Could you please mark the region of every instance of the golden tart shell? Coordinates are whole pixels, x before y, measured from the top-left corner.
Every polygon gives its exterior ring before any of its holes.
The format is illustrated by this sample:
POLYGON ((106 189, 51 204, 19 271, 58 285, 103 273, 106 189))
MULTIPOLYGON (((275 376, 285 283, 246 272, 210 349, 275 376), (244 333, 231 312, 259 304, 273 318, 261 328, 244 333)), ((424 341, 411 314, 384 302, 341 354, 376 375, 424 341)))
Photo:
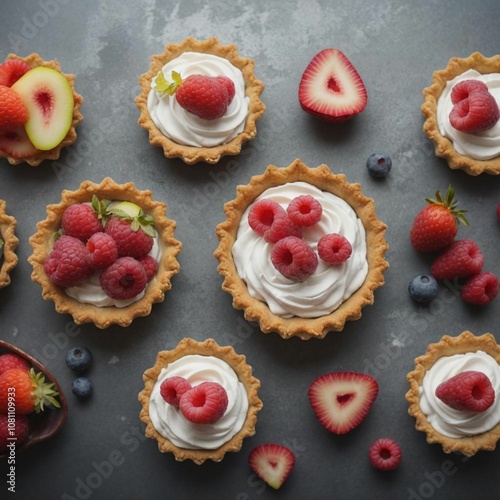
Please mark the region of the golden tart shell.
POLYGON ((3 251, 3 256, 0 260, 0 289, 10 284, 11 280, 10 273, 18 263, 18 258, 15 249, 17 248, 19 241, 15 235, 16 219, 6 213, 6 203, 4 200, 0 200, 0 236, 3 240, 4 244, 3 251))
POLYGON ((256 135, 256 121, 261 117, 265 110, 265 106, 260 97, 265 85, 254 76, 254 60, 241 57, 238 52, 235 44, 223 45, 214 37, 202 41, 189 37, 179 44, 168 44, 163 53, 151 56, 151 66, 148 72, 140 76, 139 81, 141 88, 141 93, 136 97, 135 101, 140 111, 140 116, 138 122, 141 127, 148 131, 149 141, 152 145, 162 147, 166 158, 180 158, 187 164, 202 162, 213 164, 218 162, 222 156, 239 154, 243 143, 253 139, 256 135), (249 111, 244 130, 229 142, 213 147, 197 147, 178 144, 167 137, 158 129, 150 117, 147 107, 147 102, 152 80, 166 63, 176 58, 184 52, 197 52, 211 54, 227 59, 242 72, 246 86, 246 95, 250 98, 249 111))
POLYGON ((486 333, 480 336, 476 336, 469 331, 464 331, 458 337, 443 336, 440 341, 429 345, 425 354, 415 359, 415 369, 406 375, 411 387, 405 395, 409 405, 408 413, 416 419, 416 429, 425 433, 427 442, 431 444, 435 443, 440 444, 446 453, 459 452, 467 456, 471 456, 481 450, 491 451, 495 449, 497 442, 500 438, 500 423, 490 430, 481 434, 459 438, 451 438, 440 433, 434 429, 420 409, 420 388, 426 373, 439 358, 472 352, 483 351, 491 356, 500 364, 500 347, 492 334, 486 333))
POLYGON ((211 460, 217 462, 221 461, 227 452, 236 452, 240 450, 244 438, 254 435, 258 412, 263 406, 262 402, 258 396, 258 391, 260 387, 260 381, 253 376, 251 366, 247 364, 245 356, 237 354, 231 346, 219 346, 214 339, 208 339, 200 343, 190 338, 185 338, 172 350, 159 351, 154 366, 143 373, 144 389, 139 393, 138 398, 142 406, 140 413, 140 418, 146 425, 145 436, 157 440, 159 451, 173 453, 177 461, 191 460, 197 464, 201 464, 207 460, 211 460), (194 354, 218 357, 230 365, 245 388, 248 398, 249 405, 246 419, 240 431, 227 442, 218 448, 210 450, 180 448, 163 436, 154 428, 149 415, 149 408, 150 396, 162 369, 171 363, 187 355, 194 354))
POLYGON ((421 107, 425 120, 423 127, 424 132, 434 144, 436 156, 446 159, 451 169, 460 169, 473 176, 479 175, 483 173, 494 175, 500 175, 500 156, 487 160, 477 160, 457 153, 451 141, 440 134, 437 122, 437 102, 448 81, 462 74, 471 68, 482 74, 500 73, 500 55, 488 58, 476 51, 466 58, 454 57, 450 59, 446 68, 442 70, 435 71, 432 78, 433 84, 423 90, 424 102, 421 107))
POLYGON ((59 62, 55 60, 45 61, 36 53, 32 53, 26 57, 21 57, 11 53, 6 60, 17 59, 26 62, 32 68, 42 66, 54 69, 61 73, 68 81, 73 91, 74 106, 73 111, 73 118, 71 126, 67 134, 61 143, 53 149, 46 151, 39 151, 33 156, 22 158, 13 158, 0 150, 0 158, 6 158, 11 165, 16 165, 25 162, 32 166, 38 166, 43 160, 55 160, 59 158, 62 148, 73 144, 76 140, 77 136, 75 127, 84 119, 79 109, 83 102, 83 97, 75 91, 75 82, 76 78, 74 74, 67 74, 62 72, 59 62))
POLYGON ((181 243, 174 238, 175 222, 167 218, 166 213, 167 207, 165 203, 153 200, 151 191, 139 191, 132 182, 118 184, 108 177, 99 184, 84 180, 77 191, 63 190, 60 203, 47 206, 47 218, 37 224, 37 231, 29 240, 34 252, 27 260, 33 265, 32 280, 42 286, 42 295, 45 300, 53 300, 57 313, 70 313, 77 324, 92 322, 99 328, 106 328, 113 324, 128 326, 134 318, 147 315, 151 312, 152 304, 163 301, 165 293, 171 288, 171 279, 180 269, 176 257, 181 249, 181 243), (44 270, 44 263, 54 243, 53 235, 60 229, 62 216, 66 208, 77 203, 90 202, 94 194, 100 199, 127 201, 135 203, 154 218, 157 236, 163 251, 156 276, 147 285, 145 296, 133 303, 122 308, 112 306, 102 307, 81 303, 67 295, 64 289, 52 283, 44 270))
POLYGON ((264 174, 252 177, 248 185, 238 186, 236 198, 223 206, 227 219, 216 227, 219 244, 214 254, 219 261, 218 270, 224 279, 222 289, 233 296, 233 307, 243 310, 246 320, 258 322, 263 333, 276 332, 284 338, 288 338, 296 336, 302 339, 323 338, 330 331, 342 331, 346 321, 360 319, 363 306, 374 302, 374 290, 384 284, 383 272, 390 266, 384 258, 388 245, 385 238, 386 225, 378 219, 375 213, 375 204, 373 200, 363 195, 359 184, 349 184, 344 174, 333 174, 325 164, 311 169, 298 158, 286 168, 269 165, 264 174), (260 195, 269 188, 295 181, 304 181, 344 199, 353 209, 362 222, 366 232, 367 246, 368 274, 363 285, 334 311, 328 315, 309 319, 297 317, 282 318, 272 313, 266 303, 250 296, 245 283, 238 275, 232 256, 232 248, 236 239, 240 221, 245 210, 260 195))

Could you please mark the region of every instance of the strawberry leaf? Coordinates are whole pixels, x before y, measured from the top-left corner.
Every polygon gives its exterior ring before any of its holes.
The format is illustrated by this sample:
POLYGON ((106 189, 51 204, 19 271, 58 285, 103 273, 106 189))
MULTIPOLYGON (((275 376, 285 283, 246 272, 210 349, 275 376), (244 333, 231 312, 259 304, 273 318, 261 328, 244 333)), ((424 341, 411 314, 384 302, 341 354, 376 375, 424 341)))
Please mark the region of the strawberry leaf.
POLYGON ((45 405, 50 404, 56 408, 60 408, 60 404, 56 398, 59 394, 55 389, 55 384, 45 382, 45 375, 41 372, 36 373, 34 368, 30 368, 29 375, 33 385, 32 397, 33 397, 35 405, 35 412, 38 413, 45 410, 45 405))

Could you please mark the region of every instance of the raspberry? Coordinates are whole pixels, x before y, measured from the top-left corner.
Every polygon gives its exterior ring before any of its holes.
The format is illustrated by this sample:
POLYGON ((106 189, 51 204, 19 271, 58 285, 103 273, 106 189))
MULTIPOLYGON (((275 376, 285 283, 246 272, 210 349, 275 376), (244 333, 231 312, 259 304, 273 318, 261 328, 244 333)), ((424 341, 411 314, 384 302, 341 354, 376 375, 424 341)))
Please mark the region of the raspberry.
POLYGON ((65 210, 62 217, 61 226, 64 234, 75 237, 85 242, 95 233, 104 231, 102 224, 93 208, 89 205, 81 203, 72 205, 65 210))
POLYGON ((332 233, 323 236, 319 241, 317 248, 319 257, 326 262, 330 264, 337 265, 341 264, 347 260, 352 253, 352 247, 349 241, 342 235, 336 233, 332 233))
POLYGON ((484 258, 482 253, 477 244, 473 240, 467 239, 455 241, 448 247, 433 262, 431 268, 432 275, 438 280, 449 280, 457 278, 461 278, 471 276, 480 272, 484 263, 484 258))
POLYGON ((4 85, 10 88, 17 80, 31 69, 29 65, 25 62, 21 60, 17 59, 11 59, 6 61, 0 65, 0 85, 4 85))
POLYGON ((145 233, 142 227, 133 228, 131 222, 120 218, 114 215, 107 223, 104 231, 111 236, 116 242, 119 256, 128 256, 137 258, 149 253, 153 245, 153 237, 145 233))
POLYGON ((494 274, 487 272, 481 272, 470 278, 464 285, 461 291, 462 300, 466 303, 480 305, 485 305, 489 303, 497 296, 499 288, 498 278, 494 274))
POLYGON ((386 471, 393 470, 398 467, 401 461, 402 457, 401 449, 397 442, 389 438, 381 438, 372 443, 369 449, 369 461, 375 468, 386 471))
POLYGON ((179 407, 184 417, 191 422, 198 424, 215 423, 223 416, 227 408, 228 402, 227 392, 220 384, 213 382, 203 382, 183 394, 180 399, 179 407))
POLYGON ((229 93, 225 84, 221 83, 216 77, 205 75, 190 75, 184 80, 178 88, 176 94, 177 101, 182 108, 191 113, 203 119, 210 120, 218 119, 225 115, 230 102, 229 93))
POLYGON ((461 132, 470 133, 477 133, 492 128, 500 118, 500 111, 495 99, 490 92, 479 89, 475 89, 470 92, 467 98, 463 99, 455 104, 449 115, 450 122, 453 127, 461 132))
POLYGON ((435 391, 436 397, 452 408, 461 411, 484 412, 492 405, 495 399, 495 393, 490 380, 484 373, 470 370, 462 372, 439 384, 435 391))
POLYGON ((158 267, 158 263, 157 262, 153 257, 149 255, 145 255, 137 259, 143 266, 146 272, 148 280, 149 281, 156 275, 158 267))
POLYGON ((54 284, 63 287, 75 286, 91 276, 93 271, 90 265, 89 253, 84 243, 78 239, 71 236, 63 235, 56 241, 52 250, 44 263, 44 270, 54 284))
POLYGON ((6 353, 1 355, 0 356, 0 374, 1 374, 10 369, 15 368, 26 369, 24 370, 29 371, 30 365, 27 360, 15 354, 11 353, 6 353))
POLYGON ((92 235, 87 242, 86 246, 89 252, 90 265, 95 269, 107 267, 117 260, 118 255, 118 251, 116 243, 112 236, 103 232, 99 232, 92 235))
POLYGON ((273 223, 275 218, 278 217, 284 216, 286 212, 283 207, 273 200, 267 199, 263 199, 254 203, 251 207, 248 214, 248 222, 250 226, 259 236, 263 236, 265 232, 269 229, 273 223))
POLYGON ((469 96, 471 92, 475 90, 479 90, 489 92, 487 85, 483 82, 479 80, 470 79, 468 80, 464 80, 456 84, 452 89, 451 96, 451 100, 454 105, 461 101, 465 99, 469 96))
POLYGON ((215 78, 218 82, 226 87, 228 94, 228 101, 227 105, 229 106, 231 103, 234 97, 235 93, 235 86, 233 82, 230 78, 223 76, 216 76, 215 78))
POLYGON ((319 201, 318 201, 313 197, 309 195, 303 195, 297 197, 292 200, 287 208, 288 215, 292 222, 298 226, 311 226, 317 223, 321 219, 322 211, 322 207, 319 201))
POLYGON ((274 220, 270 228, 265 232, 263 236, 265 241, 269 243, 275 243, 286 237, 291 236, 296 237, 300 239, 302 236, 302 228, 294 224, 286 213, 285 211, 283 215, 278 215, 274 220))
POLYGON ((106 294, 113 299, 120 300, 126 300, 135 297, 143 291, 147 284, 147 275, 143 266, 135 259, 131 257, 120 257, 102 272, 99 279, 101 287, 106 294))
POLYGON ((166 379, 161 383, 160 388, 160 393, 163 399, 169 404, 178 407, 181 398, 183 394, 192 389, 191 385, 185 378, 178 376, 174 376, 166 379))
POLYGON ((29 433, 29 426, 28 417, 25 415, 17 415, 9 417, 7 414, 0 414, 0 454, 8 450, 7 445, 13 442, 11 438, 15 437, 15 443, 17 448, 24 441, 29 433), (12 417, 14 420, 14 426, 12 429, 12 417))
POLYGON ((316 254, 312 248, 304 241, 294 236, 288 236, 278 241, 273 248, 271 252, 271 260, 275 268, 284 276, 289 279, 296 281, 303 281, 313 274, 317 267, 318 261, 316 254))
POLYGON ((9 87, 4 86, 0 86, 0 107, 1 111, 0 118, 0 129, 3 128, 12 129, 23 126, 27 122, 29 115, 28 111, 19 94, 9 87))

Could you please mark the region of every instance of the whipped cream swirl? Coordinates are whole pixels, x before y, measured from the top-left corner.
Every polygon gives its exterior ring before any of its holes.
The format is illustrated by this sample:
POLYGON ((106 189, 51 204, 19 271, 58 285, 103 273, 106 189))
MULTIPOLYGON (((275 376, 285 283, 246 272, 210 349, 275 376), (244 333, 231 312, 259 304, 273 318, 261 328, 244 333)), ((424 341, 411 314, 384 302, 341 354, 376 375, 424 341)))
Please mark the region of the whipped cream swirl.
POLYGON ((425 374, 420 391, 420 408, 434 429, 440 433, 451 438, 458 438, 480 434, 488 431, 500 422, 500 366, 492 356, 482 351, 460 354, 440 358, 425 374), (461 411, 451 408, 434 395, 438 385, 459 373, 472 370, 484 373, 490 379, 496 396, 493 405, 485 411, 480 413, 467 411, 461 411))
POLYGON ((249 97, 245 97, 245 82, 242 72, 226 59, 215 55, 195 52, 185 52, 163 66, 162 70, 166 80, 171 80, 172 71, 178 72, 183 79, 193 74, 200 74, 212 76, 226 76, 234 82, 235 88, 235 95, 225 115, 218 119, 212 120, 205 120, 187 111, 180 106, 175 97, 155 91, 156 77, 151 82, 151 90, 148 96, 147 105, 150 117, 161 132, 176 143, 196 147, 212 147, 229 142, 244 129, 249 107, 249 97))
POLYGON ((154 428, 163 436, 168 439, 176 446, 187 449, 216 449, 228 441, 241 430, 245 421, 249 406, 246 391, 233 369, 223 360, 214 356, 192 355, 187 355, 171 363, 167 367, 162 369, 150 397, 149 413, 154 428), (223 386, 227 393, 228 399, 228 404, 225 414, 214 424, 196 424, 187 420, 178 408, 165 402, 160 393, 161 383, 166 379, 175 376, 179 376, 188 380, 193 387, 203 382, 216 382, 223 386))
POLYGON ((453 87, 461 81, 466 80, 473 79, 481 81, 487 85, 489 91, 493 96, 500 107, 500 73, 483 74, 471 69, 449 81, 448 81, 439 98, 437 104, 437 123, 440 134, 451 140, 457 153, 478 160, 486 160, 491 159, 500 155, 500 120, 490 129, 477 133, 472 134, 459 131, 452 126, 449 119, 449 114, 454 106, 451 100, 451 92, 453 87))
POLYGON ((330 314, 354 293, 364 282, 368 272, 368 265, 366 257, 366 240, 364 226, 350 205, 336 195, 322 191, 314 186, 305 182, 293 182, 268 189, 254 201, 266 198, 276 201, 285 209, 294 198, 301 195, 311 195, 319 201, 323 208, 321 220, 313 226, 304 228, 303 238, 316 252, 319 239, 327 233, 340 233, 351 243, 353 251, 349 259, 338 266, 330 265, 319 259, 318 266, 314 274, 304 281, 298 282, 285 278, 272 264, 270 256, 273 245, 268 243, 251 229, 248 223, 249 206, 242 217, 232 252, 238 274, 246 282, 249 294, 256 299, 266 302, 272 313, 285 318, 296 316, 304 318, 312 318, 330 314))

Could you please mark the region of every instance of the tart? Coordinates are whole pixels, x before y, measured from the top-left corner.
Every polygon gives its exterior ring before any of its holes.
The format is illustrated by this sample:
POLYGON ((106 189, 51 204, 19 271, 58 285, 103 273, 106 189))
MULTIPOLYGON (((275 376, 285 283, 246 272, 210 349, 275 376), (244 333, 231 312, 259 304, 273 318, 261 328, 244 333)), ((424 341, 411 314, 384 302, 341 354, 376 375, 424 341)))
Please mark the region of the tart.
MULTIPOLYGON (((500 125, 499 121, 493 128, 478 134, 469 134, 453 130, 447 117, 447 106, 446 101, 439 105, 440 98, 450 93, 451 87, 462 77, 466 79, 485 78, 493 80, 485 81, 491 93, 491 86, 498 87, 494 82, 500 75, 500 55, 487 58, 477 51, 466 58, 452 57, 446 68, 434 72, 432 78, 433 84, 423 90, 424 101, 421 110, 425 118, 423 128, 424 132, 434 144, 436 155, 447 160, 450 169, 463 169, 468 175, 476 176, 484 173, 494 175, 500 175, 500 125)), ((500 94, 495 94, 496 101, 500 104, 500 94)))
POLYGON ((10 273, 19 261, 15 251, 19 241, 14 232, 16 225, 16 219, 6 213, 6 202, 0 199, 0 289, 10 284, 10 273))
POLYGON ((166 158, 180 158, 187 164, 202 162, 213 164, 219 161, 223 155, 238 155, 243 143, 254 138, 256 134, 256 122, 264 112, 266 105, 259 99, 265 85, 254 76, 254 61, 240 56, 234 44, 223 45, 214 37, 202 41, 189 37, 179 44, 168 44, 162 54, 152 56, 150 70, 139 77, 139 81, 142 91, 135 101, 140 111, 139 125, 149 132, 149 141, 152 145, 162 147, 166 158), (153 89, 157 76, 161 70, 165 72, 164 77, 169 79, 172 69, 185 77, 191 74, 204 74, 212 76, 226 75, 235 80, 236 94, 227 112, 222 118, 214 120, 203 120, 183 109, 175 102, 175 96, 167 96, 159 98, 153 89), (156 105, 161 106, 166 113, 162 119, 156 105), (205 64, 204 55, 209 63, 205 64), (191 60, 183 61, 184 57, 191 60), (219 130, 224 131, 221 136, 219 130))
POLYGON ((37 231, 29 240, 34 251, 28 260, 33 265, 32 280, 42 286, 42 295, 44 299, 54 301, 57 313, 70 313, 77 324, 92 322, 99 328, 105 328, 113 324, 128 326, 134 318, 147 315, 151 312, 152 304, 164 300, 165 292, 171 288, 171 278, 180 270, 176 257, 181 249, 181 243, 174 238, 175 222, 166 217, 167 207, 165 203, 153 200, 151 191, 137 189, 133 183, 118 184, 108 177, 98 184, 85 180, 76 191, 63 190, 60 203, 47 206, 47 218, 37 224, 37 231), (98 305, 91 303, 83 303, 76 294, 69 295, 69 289, 55 284, 44 270, 44 265, 55 243, 55 237, 60 234, 62 217, 66 209, 72 205, 90 203, 95 195, 100 200, 111 200, 130 203, 139 207, 154 220, 155 237, 157 248, 157 271, 145 288, 142 295, 126 304, 119 304, 102 303, 98 305))
MULTIPOLYGON (((284 339, 296 336, 302 339, 323 338, 330 331, 342 331, 346 321, 360 319, 363 306, 374 302, 374 290, 384 284, 383 273, 388 266, 384 256, 388 248, 385 238, 386 225, 376 217, 374 201, 363 195, 359 184, 349 184, 343 174, 333 174, 325 164, 311 169, 298 158, 285 169, 270 165, 262 175, 252 177, 248 186, 237 186, 237 197, 224 205, 226 220, 218 225, 216 231, 219 243, 214 255, 219 260, 218 271, 224 277, 222 289, 232 295, 234 308, 243 310, 246 320, 258 322, 263 333, 278 332, 284 339), (325 201, 326 207, 335 202, 333 209, 324 210, 319 225, 326 233, 334 226, 335 232, 344 233, 357 242, 348 264, 336 268, 319 265, 313 275, 303 282, 297 283, 280 276, 268 261, 272 246, 248 229, 247 214, 254 202, 272 193, 280 203, 288 203, 296 194, 309 193, 325 201), (346 219, 337 221, 336 211, 346 219), (342 291, 348 280, 349 293, 342 291)), ((308 235, 317 239, 309 242, 314 248, 321 234, 314 231, 308 235)))
POLYGON ((143 373, 144 389, 139 393, 138 398, 142 406, 139 417, 146 425, 145 436, 157 440, 159 451, 173 453, 177 461, 190 460, 200 465, 208 459, 219 463, 227 452, 236 452, 240 450, 244 438, 254 435, 257 415, 263 405, 258 396, 260 381, 252 375, 252 368, 246 362, 245 356, 237 354, 231 346, 220 346, 212 339, 199 342, 186 337, 174 349, 159 352, 154 365, 143 373), (212 430, 212 424, 197 423, 193 424, 178 414, 179 410, 162 400, 159 391, 160 382, 166 377, 183 375, 194 386, 198 383, 215 379, 226 387, 223 379, 226 375, 219 377, 219 365, 224 367, 223 372, 235 378, 238 388, 237 396, 228 391, 229 404, 222 418, 216 424, 218 437, 212 430), (234 423, 237 418, 232 415, 235 411, 239 408, 238 424, 234 423), (198 443, 197 439, 202 439, 203 445, 198 443), (162 425, 171 429, 162 429, 162 425))
MULTIPOLYGON (((83 102, 83 97, 75 91, 75 75, 63 73, 58 61, 54 60, 44 61, 38 53, 33 53, 24 58, 14 54, 9 54, 6 61, 16 59, 24 62, 32 69, 40 67, 44 67, 53 69, 63 75, 71 88, 67 91, 72 92, 73 102, 73 110, 71 122, 69 129, 60 143, 50 149, 46 150, 36 149, 32 144, 27 156, 5 152, 0 149, 0 158, 6 158, 11 165, 16 165, 25 162, 32 166, 37 166, 45 160, 53 160, 58 159, 63 148, 74 143, 77 137, 76 130, 76 126, 84 119, 79 109, 83 102)), ((22 131, 22 141, 30 141, 24 132, 22 131)), ((16 134, 19 140, 19 133, 16 134)))
POLYGON ((467 330, 456 337, 445 335, 438 342, 429 345, 425 354, 415 359, 415 369, 406 375, 411 387, 405 396, 409 404, 408 413, 416 419, 416 429, 425 433, 427 442, 440 444, 446 453, 459 452, 469 457, 481 450, 493 451, 500 437, 500 405, 498 401, 500 380, 498 376, 500 369, 500 347, 491 333, 476 336, 467 330), (492 407, 482 413, 473 413, 469 411, 460 411, 449 407, 433 394, 435 385, 464 370, 473 370, 482 371, 487 375, 496 371, 496 381, 490 376, 493 386, 496 391, 496 397, 492 407))

